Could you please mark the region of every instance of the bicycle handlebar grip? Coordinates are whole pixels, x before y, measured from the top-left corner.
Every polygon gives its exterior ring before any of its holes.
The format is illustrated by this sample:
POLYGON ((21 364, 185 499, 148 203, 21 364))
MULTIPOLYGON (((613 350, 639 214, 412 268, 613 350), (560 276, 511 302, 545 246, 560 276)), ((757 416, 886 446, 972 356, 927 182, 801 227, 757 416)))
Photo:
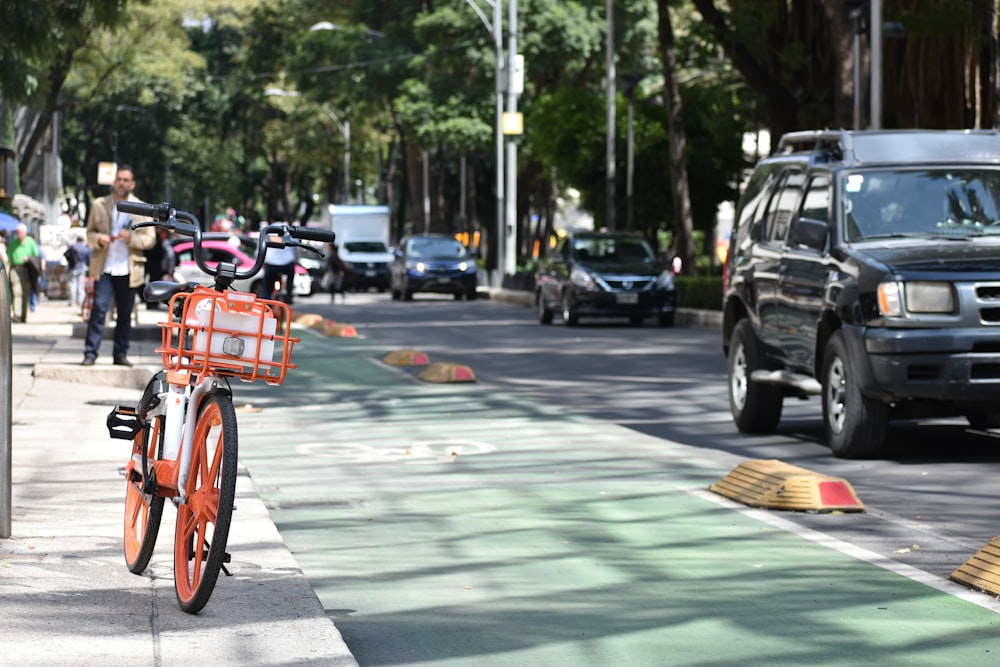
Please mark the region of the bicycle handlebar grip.
POLYGON ((170 205, 167 201, 160 204, 149 204, 142 202, 122 201, 117 203, 117 210, 123 213, 148 217, 161 222, 165 222, 169 219, 170 211, 170 205))
POLYGON ((290 227, 289 232, 293 238, 311 240, 329 243, 333 243, 335 239, 335 233, 329 230, 303 227, 290 227))

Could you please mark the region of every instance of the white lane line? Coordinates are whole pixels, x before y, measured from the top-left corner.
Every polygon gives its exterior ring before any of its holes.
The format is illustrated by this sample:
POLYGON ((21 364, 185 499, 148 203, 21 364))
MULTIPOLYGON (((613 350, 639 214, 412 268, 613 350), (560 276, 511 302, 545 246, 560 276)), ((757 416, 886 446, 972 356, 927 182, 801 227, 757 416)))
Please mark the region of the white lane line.
POLYGON ((904 563, 895 560, 812 529, 801 526, 772 512, 746 506, 714 493, 702 487, 688 487, 683 489, 691 494, 725 507, 736 510, 747 516, 851 557, 863 561, 930 587, 941 592, 991 611, 1000 614, 1000 602, 985 593, 974 591, 964 586, 904 563))

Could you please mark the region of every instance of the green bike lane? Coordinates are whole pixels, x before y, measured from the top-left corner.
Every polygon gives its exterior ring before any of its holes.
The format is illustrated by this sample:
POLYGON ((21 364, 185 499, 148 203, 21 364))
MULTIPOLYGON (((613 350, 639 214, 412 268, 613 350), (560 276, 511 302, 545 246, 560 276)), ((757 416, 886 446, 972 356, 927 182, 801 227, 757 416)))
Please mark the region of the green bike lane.
MULTIPOLYGON (((484 384, 430 384, 377 362, 389 350, 365 339, 327 338, 300 329, 304 342, 294 354, 299 367, 281 387, 235 386, 240 424, 240 455, 285 541, 360 665, 943 665, 996 665, 1000 659, 1000 617, 987 597, 946 582, 928 585, 798 534, 773 513, 747 510, 705 491, 739 461, 727 455, 717 455, 520 399, 484 384)), ((828 522, 863 521, 864 515, 829 514, 828 522)))

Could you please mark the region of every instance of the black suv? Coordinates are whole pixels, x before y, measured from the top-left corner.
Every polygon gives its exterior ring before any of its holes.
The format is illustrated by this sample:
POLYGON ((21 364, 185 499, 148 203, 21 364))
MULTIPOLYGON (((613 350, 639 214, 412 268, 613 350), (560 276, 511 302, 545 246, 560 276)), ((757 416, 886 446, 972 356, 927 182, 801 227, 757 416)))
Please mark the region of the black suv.
POLYGON ((860 458, 878 455, 884 446, 889 419, 965 416, 974 428, 1000 427, 1000 135, 995 131, 833 131, 799 132, 782 136, 776 155, 759 162, 739 203, 731 242, 724 299, 723 347, 728 359, 728 386, 732 416, 740 432, 771 433, 779 422, 784 397, 820 395, 826 440, 837 457, 860 458))

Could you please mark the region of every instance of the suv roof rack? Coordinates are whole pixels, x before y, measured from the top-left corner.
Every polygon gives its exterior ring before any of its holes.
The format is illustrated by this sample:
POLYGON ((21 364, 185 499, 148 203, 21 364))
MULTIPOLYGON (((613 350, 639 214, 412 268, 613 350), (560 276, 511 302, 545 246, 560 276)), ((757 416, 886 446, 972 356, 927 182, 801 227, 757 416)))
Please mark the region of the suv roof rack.
POLYGON ((844 130, 828 130, 790 132, 781 136, 775 155, 786 155, 811 152, 810 163, 816 163, 842 162, 845 157, 845 153, 851 152, 852 146, 849 133, 844 130))
POLYGON ((963 163, 967 162, 1000 164, 1000 133, 996 129, 984 130, 934 130, 922 129, 866 130, 861 131, 824 129, 816 131, 798 131, 782 135, 774 156, 808 155, 810 164, 842 163, 846 165, 890 165, 912 163, 930 164, 963 163))

